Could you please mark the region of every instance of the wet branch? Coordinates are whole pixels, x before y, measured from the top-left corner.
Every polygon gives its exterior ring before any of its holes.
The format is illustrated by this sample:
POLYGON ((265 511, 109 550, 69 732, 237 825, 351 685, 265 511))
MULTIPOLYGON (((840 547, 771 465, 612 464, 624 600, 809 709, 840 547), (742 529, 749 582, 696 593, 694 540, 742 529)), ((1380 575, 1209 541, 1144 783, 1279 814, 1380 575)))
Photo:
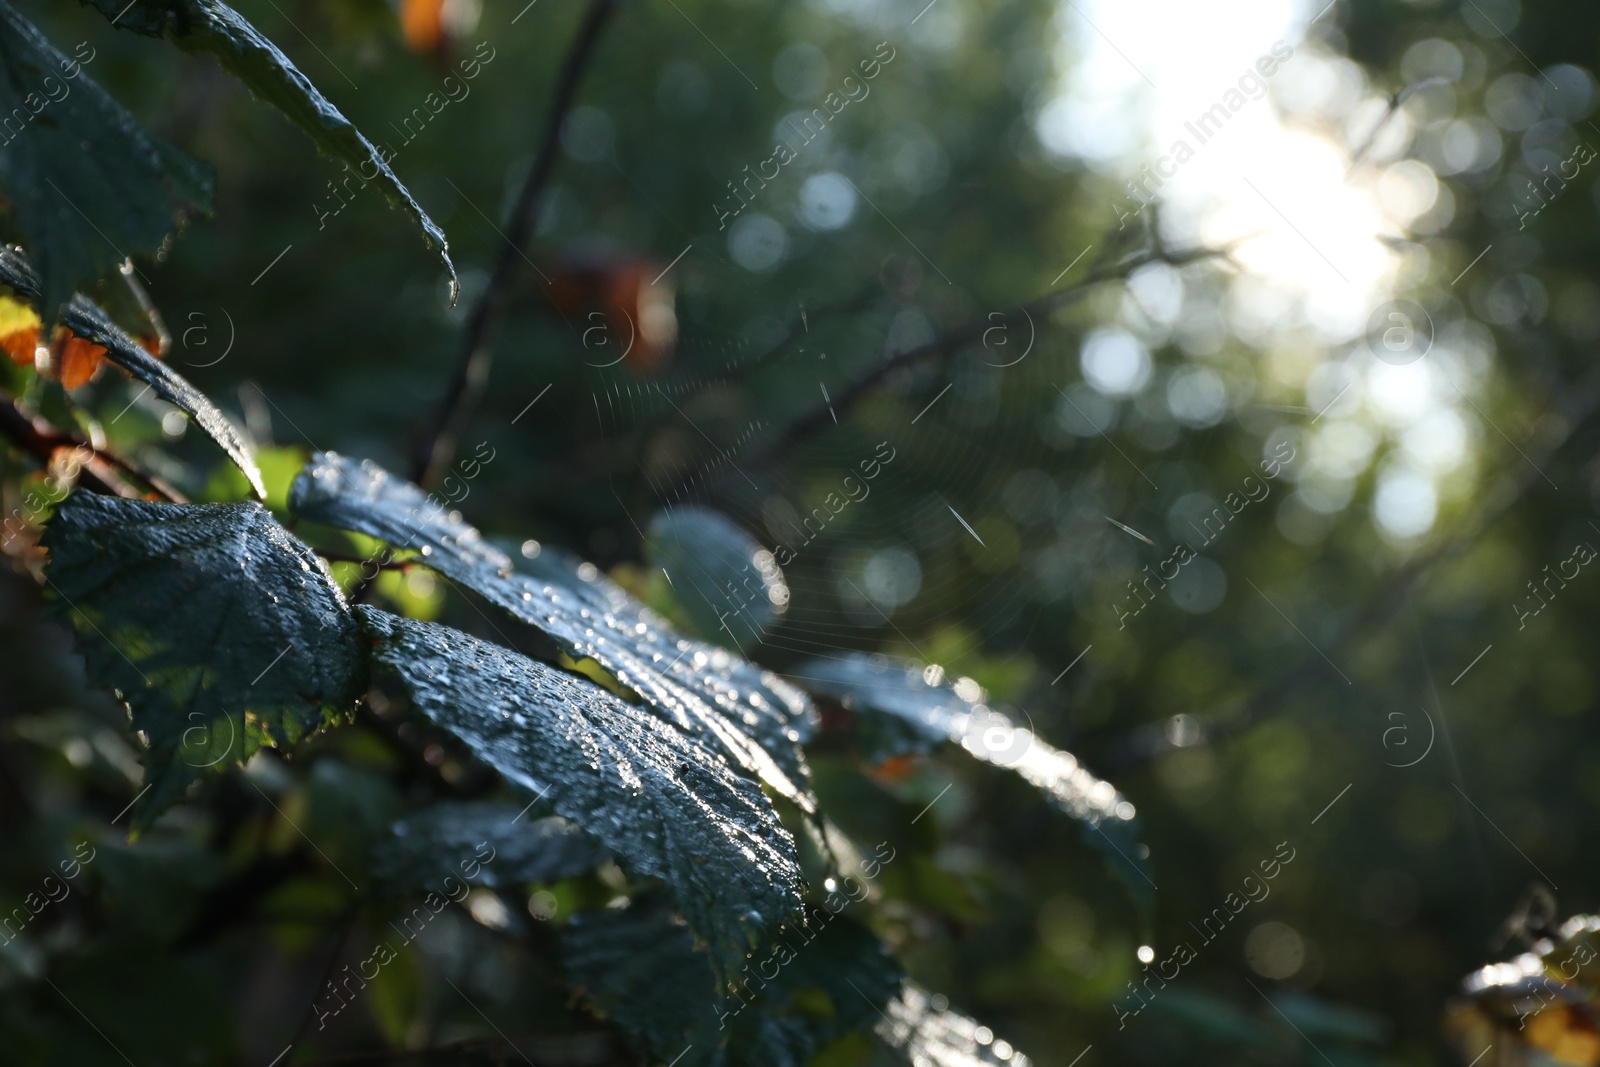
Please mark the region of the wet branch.
POLYGON ((504 320, 511 282, 537 219, 537 212, 555 165, 562 126, 575 101, 578 85, 594 53, 605 24, 617 6, 618 0, 591 0, 563 62, 537 154, 506 224, 505 241, 498 252, 488 284, 470 311, 454 373, 430 428, 413 461, 412 480, 427 489, 452 462, 461 430, 481 399, 492 361, 493 343, 504 320))

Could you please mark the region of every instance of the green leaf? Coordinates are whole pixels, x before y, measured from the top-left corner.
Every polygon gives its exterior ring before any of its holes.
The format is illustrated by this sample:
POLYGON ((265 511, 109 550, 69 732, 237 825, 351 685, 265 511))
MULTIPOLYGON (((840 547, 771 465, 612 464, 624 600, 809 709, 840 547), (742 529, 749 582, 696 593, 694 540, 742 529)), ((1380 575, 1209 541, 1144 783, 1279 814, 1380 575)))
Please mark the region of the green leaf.
POLYGON ((1073 755, 1046 744, 1031 731, 984 704, 974 685, 972 693, 945 680, 938 668, 888 660, 881 656, 853 655, 813 659, 798 664, 792 677, 814 692, 833 698, 880 730, 874 736, 877 758, 902 752, 925 751, 938 738, 954 742, 980 761, 1010 769, 1044 793, 1054 807, 1083 823, 1086 840, 1106 855, 1142 904, 1147 904, 1153 883, 1148 873, 1147 850, 1139 841, 1134 807, 1112 786, 1088 772, 1073 755))
MULTIPOLYGON (((72 298, 61 321, 76 335, 106 348, 105 358, 152 387, 159 396, 189 414, 207 435, 218 444, 246 477, 258 497, 266 496, 263 481, 247 441, 219 409, 202 393, 169 366, 152 357, 109 319, 104 312, 80 294, 72 298)), ((39 279, 21 253, 11 249, 0 249, 0 281, 23 297, 37 302, 41 300, 39 279)), ((40 307, 41 318, 48 318, 40 307)))
POLYGON ((322 152, 355 168, 358 180, 372 181, 383 190, 391 203, 402 206, 417 222, 429 247, 435 247, 451 279, 451 303, 455 301, 458 285, 445 234, 426 213, 387 163, 394 151, 384 156, 294 65, 281 50, 238 13, 218 0, 141 0, 132 6, 124 0, 81 0, 97 8, 117 26, 146 36, 164 37, 186 52, 214 54, 223 67, 307 133, 322 152))
POLYGON ((407 1036, 424 1010, 427 987, 424 959, 420 952, 412 951, 407 947, 398 952, 390 962, 379 968, 364 990, 368 1011, 378 1032, 391 1048, 404 1048, 407 1036))
POLYGON ((757 783, 734 773, 725 760, 691 736, 585 680, 443 626, 403 619, 369 607, 357 608, 359 623, 373 642, 374 670, 408 694, 417 711, 462 740, 471 751, 516 786, 583 828, 635 872, 665 880, 692 929, 710 944, 718 965, 731 973, 760 933, 798 907, 800 875, 793 842, 757 783))
POLYGON ((811 926, 781 931, 759 947, 737 977, 734 990, 718 1001, 708 959, 694 948, 691 936, 659 895, 647 894, 623 908, 576 914, 561 933, 562 959, 569 978, 595 1010, 644 1042, 651 1052, 670 1063, 682 1055, 681 1065, 720 1063, 732 1067, 804 1067, 820 1047, 851 1032, 866 1030, 883 1017, 879 1013, 901 990, 902 972, 875 936, 862 925, 815 908, 811 926))
POLYGON ((100 497, 79 490, 58 507, 42 538, 52 557, 45 576, 59 598, 54 609, 75 627, 92 681, 120 692, 145 743, 146 784, 151 787, 135 816, 135 825, 146 826, 194 781, 248 758, 262 746, 288 747, 346 711, 365 689, 363 662, 353 619, 319 559, 257 504, 176 505, 100 497))
POLYGON ((1002 1064, 1008 1067, 1030 1067, 1030 1058, 974 1020, 949 1009, 947 1000, 942 994, 931 994, 908 979, 904 984, 899 996, 884 1007, 885 1017, 875 1028, 875 1033, 897 1056, 897 1061, 916 1067, 977 1067, 984 1064, 1002 1064))
POLYGON ((40 265, 47 324, 76 288, 107 273, 132 253, 157 250, 174 227, 174 219, 192 209, 210 212, 213 184, 210 168, 185 156, 144 129, 111 96, 82 72, 82 62, 95 59, 93 51, 70 58, 62 54, 4 0, 0 0, 0 96, 6 101, 7 123, 0 146, 0 178, 10 222, 40 265), (16 130, 18 112, 27 117, 16 130))
POLYGON ((432 497, 367 460, 359 464, 333 453, 319 454, 294 482, 289 495, 290 511, 307 519, 365 534, 422 553, 425 564, 542 632, 573 660, 593 659, 638 695, 655 714, 721 749, 739 768, 756 775, 809 812, 814 810, 799 744, 809 732, 813 710, 801 691, 725 650, 684 637, 589 567, 567 584, 539 580, 512 570, 512 561, 432 497))
MULTIPOLYGON (((848 918, 835 917, 819 930, 799 929, 784 934, 758 952, 750 972, 758 977, 749 984, 759 995, 731 1018, 730 1061, 751 1067, 805 1067, 819 1048, 852 1032, 865 1030, 881 1020, 880 1009, 899 993, 903 979, 901 969, 870 929, 848 918), (758 978, 775 975, 763 988, 758 978)), ((827 911, 813 907, 814 923, 827 911)))
POLYGON ((679 1067, 718 1062, 717 1049, 722 1035, 718 1025, 716 983, 708 957, 695 951, 693 934, 675 915, 665 894, 645 894, 625 907, 576 913, 560 933, 563 965, 569 980, 595 1011, 641 1041, 663 1063, 684 1055, 679 1067))
POLYGON ((575 824, 558 816, 527 820, 524 807, 494 802, 441 802, 393 823, 390 836, 375 847, 371 865, 375 876, 386 887, 396 891, 437 890, 445 877, 458 877, 467 883, 492 888, 509 888, 534 883, 551 883, 588 872, 610 860, 609 853, 575 824))
POLYGON ((742 529, 717 512, 693 506, 658 512, 648 528, 646 545, 652 563, 666 573, 676 598, 702 637, 739 648, 746 641, 761 642, 769 625, 786 609, 790 594, 774 556, 742 529))

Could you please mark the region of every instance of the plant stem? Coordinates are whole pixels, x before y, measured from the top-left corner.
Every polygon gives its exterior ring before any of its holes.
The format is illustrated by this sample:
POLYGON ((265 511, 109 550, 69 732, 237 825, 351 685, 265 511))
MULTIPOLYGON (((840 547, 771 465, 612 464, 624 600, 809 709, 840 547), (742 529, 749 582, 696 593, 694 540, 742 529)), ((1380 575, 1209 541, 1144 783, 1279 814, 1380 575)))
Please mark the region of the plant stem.
POLYGON ((504 319, 510 286, 534 224, 557 157, 561 130, 575 100, 579 82, 593 55, 603 29, 619 0, 591 0, 581 24, 566 54, 535 159, 507 222, 504 239, 486 286, 469 313, 454 373, 428 434, 417 450, 411 480, 425 488, 438 479, 453 460, 460 432, 481 398, 492 362, 493 344, 504 319))
POLYGON ((80 483, 93 492, 138 500, 144 495, 120 475, 118 469, 144 482, 170 502, 186 502, 182 495, 159 479, 141 470, 130 461, 112 454, 95 450, 81 436, 60 431, 19 408, 11 398, 0 392, 0 436, 9 440, 21 450, 47 466, 60 449, 79 450, 85 455, 78 478, 80 483))

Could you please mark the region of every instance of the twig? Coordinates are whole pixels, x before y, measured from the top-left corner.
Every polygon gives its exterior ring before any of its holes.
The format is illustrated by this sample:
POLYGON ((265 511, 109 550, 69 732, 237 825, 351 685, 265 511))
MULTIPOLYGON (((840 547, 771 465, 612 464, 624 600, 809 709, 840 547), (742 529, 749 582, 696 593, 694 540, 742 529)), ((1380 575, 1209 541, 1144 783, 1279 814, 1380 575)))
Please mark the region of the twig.
POLYGON ((21 450, 47 466, 59 451, 67 449, 85 456, 78 478, 81 485, 93 492, 139 500, 144 494, 118 474, 118 468, 139 479, 173 502, 185 502, 182 495, 153 476, 141 471, 128 460, 94 449, 79 435, 60 432, 43 420, 26 414, 8 397, 0 392, 0 436, 9 440, 21 450))
POLYGON ((189 921, 172 943, 172 950, 181 953, 206 945, 221 932, 258 919, 254 906, 287 882, 311 870, 309 849, 300 846, 283 855, 264 855, 215 886, 189 912, 189 921))
MULTIPOLYGON (((1414 597, 1416 587, 1439 565, 1466 552, 1492 520, 1511 508, 1542 476, 1536 469, 1555 455, 1600 407, 1600 369, 1596 369, 1560 393, 1565 402, 1557 406, 1564 428, 1504 477, 1471 524, 1457 524, 1452 535, 1439 540, 1426 552, 1410 560, 1386 581, 1381 592, 1367 603, 1329 646, 1329 656, 1337 656, 1357 640, 1391 621, 1414 597)), ((1205 740, 1216 741, 1248 729, 1270 710, 1283 707, 1286 698, 1323 677, 1327 669, 1319 659, 1303 662, 1254 690, 1250 698, 1223 723, 1206 723, 1205 740)), ((1110 766, 1124 768, 1152 758, 1177 746, 1167 737, 1165 721, 1132 733, 1113 746, 1108 755, 1110 766)))
POLYGON ((1376 144, 1380 135, 1404 103, 1413 95, 1432 86, 1449 84, 1448 79, 1437 76, 1432 76, 1412 85, 1407 85, 1389 96, 1384 114, 1378 119, 1361 143, 1351 152, 1350 159, 1346 169, 1347 176, 1363 163, 1366 155, 1376 144))
POLYGON ((358 912, 353 906, 342 921, 339 933, 326 963, 322 969, 300 1020, 290 1042, 290 1047, 298 1045, 302 1042, 323 988, 329 981, 329 977, 342 955, 350 934, 356 923, 358 912))
POLYGON ((606 23, 619 0, 591 0, 565 58, 536 157, 507 222, 505 234, 488 283, 469 314, 455 371, 428 433, 419 448, 412 469, 413 481, 426 488, 452 463, 461 426, 477 406, 486 383, 493 355, 492 345, 504 318, 510 287, 557 158, 561 129, 576 97, 577 87, 606 23))
MULTIPOLYGON (((744 460, 747 466, 758 466, 769 462, 781 451, 807 435, 833 423, 832 413, 847 409, 894 371, 981 338, 987 330, 996 326, 995 316, 985 316, 952 329, 917 347, 885 358, 833 396, 832 403, 813 407, 778 431, 744 460)), ((1159 248, 1132 256, 1111 267, 1094 271, 1080 282, 1044 295, 1003 315, 1003 322, 1009 326, 1031 316, 1047 314, 1074 301, 1093 288, 1106 282, 1123 279, 1139 268, 1153 262, 1181 265, 1205 259, 1230 256, 1232 247, 1173 252, 1159 248)))
POLYGON ((712 377, 687 397, 685 402, 704 390, 729 378, 746 374, 772 361, 809 336, 809 326, 811 322, 823 323, 842 316, 853 315, 870 307, 881 296, 881 286, 872 284, 848 299, 816 310, 808 315, 802 310, 789 321, 781 338, 765 350, 745 361, 734 364, 725 375, 712 377))
POLYGON ((155 334, 158 348, 156 354, 157 358, 164 358, 171 348, 171 336, 158 309, 137 276, 136 270, 130 258, 125 259, 119 270, 127 286, 155 334))

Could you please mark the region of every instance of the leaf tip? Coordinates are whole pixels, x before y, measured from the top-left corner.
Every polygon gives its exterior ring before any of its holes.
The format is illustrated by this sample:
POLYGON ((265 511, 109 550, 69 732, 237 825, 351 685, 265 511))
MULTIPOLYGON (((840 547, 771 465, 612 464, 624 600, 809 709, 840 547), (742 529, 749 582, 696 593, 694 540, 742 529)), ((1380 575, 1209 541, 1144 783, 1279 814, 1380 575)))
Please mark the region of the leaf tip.
POLYGON ((448 304, 450 308, 454 308, 458 303, 460 288, 459 278, 456 270, 448 254, 448 245, 441 245, 441 257, 449 273, 449 295, 448 304))

